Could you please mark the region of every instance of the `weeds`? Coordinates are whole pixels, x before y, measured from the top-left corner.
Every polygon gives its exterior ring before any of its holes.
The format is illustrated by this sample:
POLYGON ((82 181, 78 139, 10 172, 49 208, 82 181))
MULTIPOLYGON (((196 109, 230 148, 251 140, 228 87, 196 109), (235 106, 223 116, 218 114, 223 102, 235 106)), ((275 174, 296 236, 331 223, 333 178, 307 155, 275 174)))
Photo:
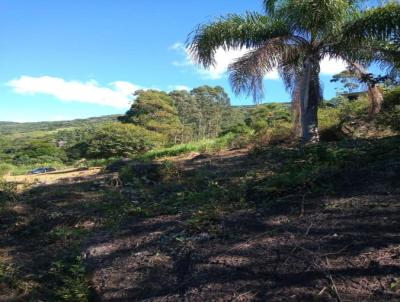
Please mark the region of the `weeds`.
MULTIPOLYGON (((218 218, 226 211, 231 211, 248 206, 244 200, 245 186, 225 182, 222 184, 212 170, 207 170, 186 171, 174 162, 166 161, 160 164, 144 164, 123 169, 121 177, 126 186, 133 189, 136 193, 140 195, 137 203, 129 206, 131 214, 133 209, 141 209, 136 214, 151 216, 175 214, 179 214, 186 218, 187 232, 197 232, 206 231, 214 233, 217 232, 218 218)), ((129 198, 129 188, 126 194, 126 198, 129 198)))
MULTIPOLYGON (((378 165, 380 161, 385 159, 389 153, 394 157, 400 156, 400 152, 398 147, 400 143, 399 137, 382 139, 378 145, 374 140, 354 141, 345 141, 339 144, 328 143, 302 148, 285 149, 281 148, 271 148, 263 151, 268 154, 268 159, 270 163, 271 173, 263 177, 254 178, 248 182, 249 199, 259 202, 265 202, 270 204, 271 200, 279 200, 280 197, 294 195, 316 195, 332 193, 336 192, 342 178, 353 170, 358 170, 363 167, 378 165)), ((256 153, 260 155, 260 149, 256 153)))
POLYGON ((7 203, 14 202, 15 202, 17 198, 17 186, 15 183, 7 182, 3 180, 0 178, 0 211, 7 203))
POLYGON ((80 256, 72 255, 60 260, 53 261, 51 265, 50 274, 55 280, 56 287, 54 289, 54 295, 57 301, 72 302, 88 302, 90 297, 90 287, 86 278, 86 270, 81 257, 80 256))
POLYGON ((175 156, 187 153, 194 152, 198 152, 202 153, 207 152, 215 152, 229 147, 232 142, 236 137, 236 134, 230 133, 215 139, 209 139, 203 140, 196 142, 184 144, 176 145, 172 147, 158 149, 150 151, 143 155, 136 158, 136 159, 141 160, 150 160, 162 158, 175 156))

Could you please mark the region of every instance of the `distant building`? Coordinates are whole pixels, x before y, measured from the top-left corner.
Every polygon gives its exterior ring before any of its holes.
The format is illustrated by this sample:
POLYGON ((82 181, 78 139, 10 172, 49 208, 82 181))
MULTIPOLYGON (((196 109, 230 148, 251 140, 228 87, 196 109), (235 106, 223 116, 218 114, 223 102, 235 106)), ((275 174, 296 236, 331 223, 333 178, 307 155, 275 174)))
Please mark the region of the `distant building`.
POLYGON ((354 101, 358 99, 362 96, 365 96, 369 93, 366 91, 363 91, 359 92, 343 93, 340 95, 345 97, 350 101, 354 101))

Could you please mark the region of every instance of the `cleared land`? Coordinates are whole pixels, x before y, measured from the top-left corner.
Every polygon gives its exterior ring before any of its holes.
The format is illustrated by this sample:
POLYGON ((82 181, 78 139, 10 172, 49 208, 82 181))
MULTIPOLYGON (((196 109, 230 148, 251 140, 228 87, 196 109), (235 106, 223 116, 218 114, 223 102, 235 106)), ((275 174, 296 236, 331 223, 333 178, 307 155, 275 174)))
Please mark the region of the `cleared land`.
MULTIPOLYGON (((393 147, 382 155, 378 165, 360 157, 355 169, 347 169, 327 181, 341 190, 317 195, 285 193, 278 203, 265 204, 266 195, 256 194, 259 183, 244 195, 253 205, 246 204, 241 210, 228 202, 244 192, 240 186, 244 179, 276 174, 275 164, 288 165, 280 154, 293 151, 281 149, 277 152, 250 153, 246 150, 225 151, 213 155, 195 154, 173 158, 166 164, 158 162, 139 164, 136 168, 143 183, 130 188, 121 186, 116 173, 103 174, 94 169, 83 175, 78 172, 67 173, 56 181, 27 190, 20 198, 24 201, 14 203, 1 213, 0 258, 2 263, 0 301, 104 301, 111 302, 134 301, 399 301, 400 297, 400 165, 397 147, 393 147), (158 188, 165 194, 195 182, 199 188, 205 179, 209 189, 184 193, 191 194, 190 202, 178 195, 170 200, 159 194, 158 188), (160 165, 169 172, 166 179, 158 179, 151 171, 160 165), (216 213, 203 205, 210 200, 223 205, 216 213), (143 197, 153 193, 158 198, 148 201, 143 197), (175 205, 180 210, 173 212, 175 205)), ((384 142, 377 141, 376 146, 380 152, 384 142)), ((266 194, 274 194, 274 190, 268 190, 266 194)))
POLYGON ((100 173, 101 168, 91 168, 89 169, 76 169, 60 170, 55 172, 32 175, 6 176, 4 178, 6 181, 20 184, 33 185, 31 184, 46 185, 62 182, 64 183, 69 181, 76 182, 80 179, 86 181, 100 173))

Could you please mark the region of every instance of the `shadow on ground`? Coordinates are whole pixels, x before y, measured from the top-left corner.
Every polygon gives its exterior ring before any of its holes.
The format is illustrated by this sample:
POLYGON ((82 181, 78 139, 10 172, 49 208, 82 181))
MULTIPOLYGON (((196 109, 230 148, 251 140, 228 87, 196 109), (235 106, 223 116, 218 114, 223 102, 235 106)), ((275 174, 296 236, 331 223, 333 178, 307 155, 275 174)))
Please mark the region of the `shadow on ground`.
MULTIPOLYGON (((1 294, 11 287, 0 287, 0 297, 0 301, 55 301, 55 293, 60 285, 65 286, 65 280, 55 280, 52 271, 54 262, 64 258, 65 254, 81 255, 91 292, 90 301, 103 302, 153 301, 400 301, 400 191, 399 186, 400 166, 394 157, 374 169, 360 167, 340 180, 341 192, 303 198, 295 194, 284 207, 252 207, 223 214, 218 220, 219 233, 205 232, 187 232, 187 218, 185 214, 161 215, 150 218, 131 216, 121 218, 119 214, 125 204, 118 188, 106 188, 107 180, 52 185, 33 189, 25 193, 23 200, 0 215, 1 222, 0 249, 19 270, 16 275, 30 286, 13 295, 1 294), (300 210, 300 204, 304 204, 304 214, 300 210)), ((268 160, 268 156, 234 152, 221 155, 203 156, 188 160, 181 167, 187 172, 203 170, 223 182, 235 177, 245 177, 248 172, 268 160)))

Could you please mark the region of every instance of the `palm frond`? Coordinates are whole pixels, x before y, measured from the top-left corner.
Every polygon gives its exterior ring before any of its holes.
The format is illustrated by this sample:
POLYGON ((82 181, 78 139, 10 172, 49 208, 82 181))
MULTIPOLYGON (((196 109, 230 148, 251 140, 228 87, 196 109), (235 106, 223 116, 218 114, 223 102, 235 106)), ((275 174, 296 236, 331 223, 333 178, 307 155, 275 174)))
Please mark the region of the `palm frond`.
POLYGON ((267 14, 271 16, 275 15, 276 12, 280 10, 279 9, 282 5, 284 1, 280 0, 263 0, 264 8, 267 14))
POLYGON ((361 14, 360 16, 349 22, 344 26, 343 35, 349 39, 356 40, 367 38, 375 38, 384 41, 390 40, 398 44, 400 43, 400 3, 391 3, 384 6, 370 9, 361 14))
POLYGON ((355 8, 351 1, 347 0, 287 0, 282 2, 278 10, 275 11, 275 16, 281 18, 297 31, 311 40, 318 40, 327 35, 335 35, 340 31, 345 20, 347 20, 353 12, 355 8))
POLYGON ((215 63, 214 58, 216 52, 220 47, 226 50, 239 48, 256 48, 262 45, 268 40, 273 38, 287 35, 290 33, 289 29, 284 23, 277 19, 272 18, 255 13, 248 13, 243 16, 232 14, 221 18, 215 22, 205 25, 201 25, 189 35, 188 42, 188 47, 193 58, 197 62, 207 68, 215 63))
POLYGON ((294 60, 293 57, 298 57, 298 45, 289 43, 292 37, 278 37, 270 40, 260 47, 249 52, 230 65, 228 70, 231 84, 236 95, 246 91, 248 95, 252 95, 254 101, 257 102, 264 97, 263 81, 266 73, 275 69, 279 69, 287 64, 288 68, 293 64, 288 62, 294 60))

